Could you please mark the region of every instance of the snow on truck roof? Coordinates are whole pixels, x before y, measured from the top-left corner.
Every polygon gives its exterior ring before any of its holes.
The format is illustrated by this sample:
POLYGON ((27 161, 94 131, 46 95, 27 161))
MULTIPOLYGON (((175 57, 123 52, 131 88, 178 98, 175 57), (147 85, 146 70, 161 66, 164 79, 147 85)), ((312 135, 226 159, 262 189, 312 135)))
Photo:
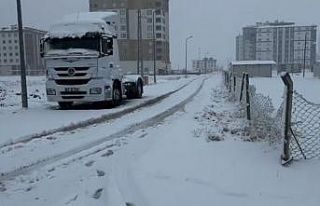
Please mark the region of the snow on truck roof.
POLYGON ((117 17, 117 13, 113 12, 86 12, 84 13, 78 13, 72 14, 65 16, 62 20, 55 24, 51 26, 47 35, 46 34, 46 38, 64 38, 68 37, 73 38, 78 38, 82 37, 88 33, 104 33, 111 36, 115 34, 114 28, 110 24, 115 21, 116 17, 117 17))
POLYGON ((276 65, 276 62, 274 61, 262 61, 256 60, 258 61, 237 61, 231 62, 231 65, 276 65))

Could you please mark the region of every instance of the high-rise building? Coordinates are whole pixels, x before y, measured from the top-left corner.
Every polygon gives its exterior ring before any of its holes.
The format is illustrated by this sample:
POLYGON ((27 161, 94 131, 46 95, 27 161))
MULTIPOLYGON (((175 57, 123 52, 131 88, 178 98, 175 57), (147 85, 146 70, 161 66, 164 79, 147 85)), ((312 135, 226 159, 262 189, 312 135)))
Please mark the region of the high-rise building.
POLYGON ((120 61, 122 69, 127 73, 136 73, 138 66, 137 67, 138 53, 142 56, 144 73, 153 73, 154 57, 154 36, 155 38, 155 47, 156 69, 158 73, 166 73, 170 68, 169 32, 169 0, 90 0, 90 11, 113 11, 119 13, 120 19, 116 28, 117 29, 120 55, 120 61), (139 20, 140 19, 141 37, 141 41, 138 42, 139 20), (140 13, 140 18, 139 17, 139 11, 140 13))
POLYGON ((243 35, 238 35, 236 38, 236 60, 239 61, 244 60, 243 45, 243 35))
POLYGON ((243 28, 243 37, 237 36, 236 40, 237 60, 272 60, 276 62, 279 70, 297 70, 302 69, 304 64, 305 64, 307 68, 312 68, 316 61, 317 26, 313 25, 307 26, 298 26, 291 22, 282 22, 277 21, 273 22, 259 23, 253 26, 248 26, 243 28))
MULTIPOLYGON (((20 63, 19 42, 18 31, 17 26, 14 25, 9 27, 0 28, 0 75, 16 75, 20 74, 20 63)), ((27 27, 24 27, 23 31, 24 37, 25 49, 26 71, 28 75, 41 75, 45 74, 45 70, 43 62, 40 56, 40 39, 44 36, 46 32, 41 30, 36 29, 27 27)))

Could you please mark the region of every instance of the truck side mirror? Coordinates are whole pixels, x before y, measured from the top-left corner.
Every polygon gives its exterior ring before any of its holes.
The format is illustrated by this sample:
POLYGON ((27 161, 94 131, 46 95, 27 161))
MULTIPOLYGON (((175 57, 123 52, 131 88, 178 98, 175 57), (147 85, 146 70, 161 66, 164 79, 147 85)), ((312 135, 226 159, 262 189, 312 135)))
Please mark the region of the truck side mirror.
POLYGON ((103 39, 102 42, 102 53, 107 56, 109 56, 113 55, 113 38, 106 38, 108 39, 103 39))
POLYGON ((40 56, 43 57, 44 57, 44 41, 42 38, 40 41, 40 56))

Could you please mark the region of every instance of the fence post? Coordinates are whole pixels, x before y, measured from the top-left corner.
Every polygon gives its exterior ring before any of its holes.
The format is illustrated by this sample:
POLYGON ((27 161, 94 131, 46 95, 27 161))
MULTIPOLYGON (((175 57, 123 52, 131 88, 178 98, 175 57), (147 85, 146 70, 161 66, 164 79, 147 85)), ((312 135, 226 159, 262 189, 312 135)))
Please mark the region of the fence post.
POLYGON ((245 73, 243 73, 241 86, 240 99, 240 103, 242 101, 243 97, 244 84, 245 78, 245 73))
POLYGON ((233 77, 233 83, 234 81, 233 88, 235 94, 236 88, 236 76, 233 77))
POLYGON ((232 88, 232 73, 229 73, 229 91, 231 94, 232 88))
POLYGON ((250 102, 250 98, 249 83, 249 74, 244 75, 246 76, 246 106, 247 116, 247 120, 251 120, 251 111, 250 106, 251 108, 250 102))
POLYGON ((285 86, 285 105, 284 112, 285 116, 284 129, 284 142, 283 149, 282 160, 286 162, 290 161, 291 157, 290 156, 290 142, 291 134, 290 136, 291 122, 292 107, 293 97, 293 82, 288 72, 283 75, 281 75, 282 81, 284 82, 285 86))

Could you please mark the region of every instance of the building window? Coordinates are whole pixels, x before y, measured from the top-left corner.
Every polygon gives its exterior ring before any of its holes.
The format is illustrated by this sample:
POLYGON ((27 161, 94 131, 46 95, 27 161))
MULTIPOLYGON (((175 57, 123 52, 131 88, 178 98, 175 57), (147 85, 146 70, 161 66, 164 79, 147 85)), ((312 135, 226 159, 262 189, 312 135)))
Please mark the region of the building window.
POLYGON ((156 38, 161 38, 162 37, 161 33, 157 33, 156 36, 156 38))
POLYGON ((4 45, 3 50, 6 50, 6 47, 4 45))
POLYGON ((126 16, 126 10, 125 9, 121 9, 120 11, 120 15, 124 16, 125 14, 126 16))
POLYGON ((157 15, 161 15, 161 10, 156 10, 155 13, 157 15))
POLYGON ((162 2, 158 1, 156 2, 155 3, 156 8, 157 7, 161 7, 162 6, 162 2))
POLYGON ((153 22, 152 18, 148 18, 147 21, 147 23, 152 23, 153 22))
POLYGON ((121 24, 125 24, 126 22, 126 18, 121 18, 120 20, 121 24))
POLYGON ((151 25, 147 26, 147 31, 152 31, 153 30, 153 26, 149 26, 151 25))
POLYGON ((156 18, 156 23, 161 23, 161 18, 156 18))
POLYGON ((152 10, 147 10, 147 15, 151 16, 152 14, 152 10))
POLYGON ((15 56, 19 56, 19 53, 15 53, 15 56))
POLYGON ((156 30, 159 31, 161 31, 162 27, 160 26, 156 26, 156 30))
POLYGON ((11 40, 8 41, 10 45, 12 42, 12 40, 11 40))
POLYGON ((4 44, 6 44, 6 41, 4 40, 1 42, 4 44))

